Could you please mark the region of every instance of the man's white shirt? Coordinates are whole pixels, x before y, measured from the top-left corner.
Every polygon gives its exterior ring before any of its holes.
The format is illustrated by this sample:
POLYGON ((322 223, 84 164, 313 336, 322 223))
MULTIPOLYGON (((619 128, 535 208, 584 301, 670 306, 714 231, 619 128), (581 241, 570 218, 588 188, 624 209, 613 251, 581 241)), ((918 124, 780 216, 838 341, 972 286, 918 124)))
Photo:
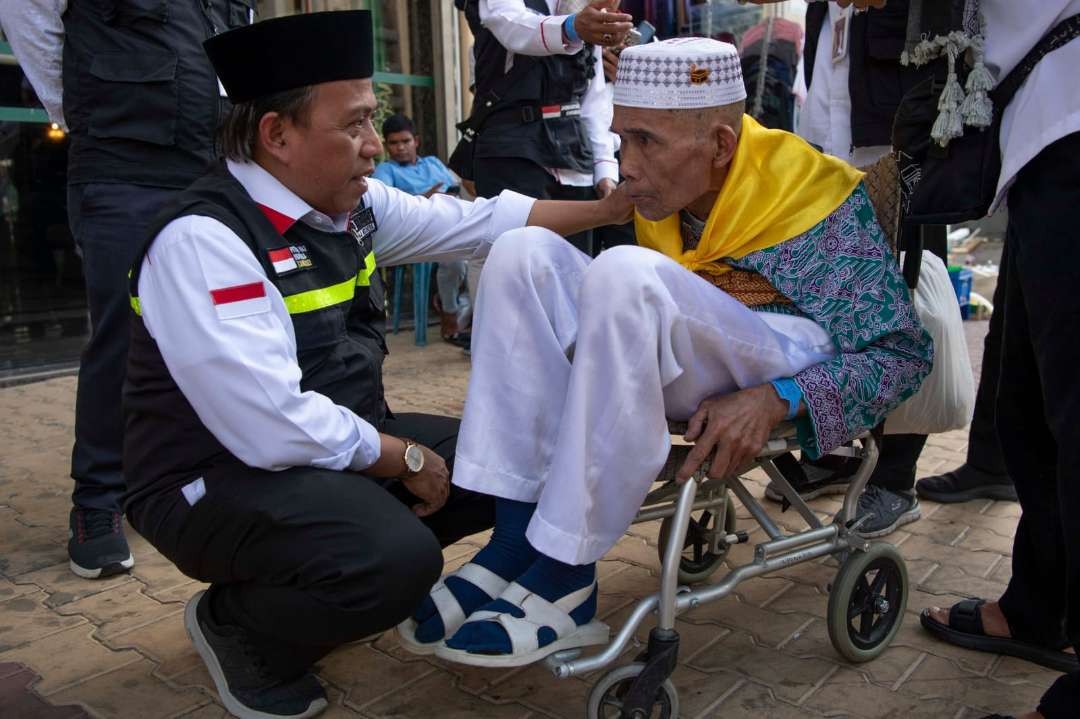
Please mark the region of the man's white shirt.
MULTIPOLYGON (((540 15, 526 7, 523 0, 480 0, 478 8, 480 20, 508 52, 507 72, 512 65, 513 54, 537 56, 565 54, 569 56, 580 51, 584 45, 581 41, 570 43, 563 43, 562 27, 568 15, 560 13, 561 0, 546 0, 550 15, 540 15)), ((615 148, 610 129, 613 111, 610 93, 606 91, 600 47, 593 47, 595 72, 581 101, 581 115, 584 120, 593 154, 594 169, 592 174, 557 168, 547 168, 560 184, 570 186, 592 186, 606 178, 618 183, 618 166, 614 156, 615 148)))
MULTIPOLYGON (((274 470, 298 466, 360 470, 377 461, 381 450, 377 429, 348 409, 315 392, 302 392, 293 325, 283 300, 248 246, 221 222, 204 216, 186 216, 170 222, 158 235, 142 264, 138 288, 142 321, 157 345, 172 377, 205 426, 235 456, 249 466, 274 470), (211 292, 261 283, 266 296, 245 303, 242 312, 224 311, 213 301, 211 292)), ((441 194, 429 199, 408 195, 369 178, 364 204, 372 209, 379 227, 372 239, 378 266, 427 261, 445 261, 485 255, 492 242, 503 232, 525 225, 534 200, 506 190, 497 198, 467 203, 441 194)), ((345 231, 348 214, 332 217, 316 211, 257 164, 228 162, 228 168, 255 202, 324 233, 345 231)))

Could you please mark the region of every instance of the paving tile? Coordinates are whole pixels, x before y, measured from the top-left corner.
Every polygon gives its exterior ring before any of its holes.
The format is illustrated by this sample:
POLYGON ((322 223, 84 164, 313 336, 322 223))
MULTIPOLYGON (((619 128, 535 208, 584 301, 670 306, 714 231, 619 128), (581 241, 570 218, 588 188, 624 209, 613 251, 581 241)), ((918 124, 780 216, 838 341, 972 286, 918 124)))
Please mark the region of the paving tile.
POLYGON ((0 715, 21 719, 82 719, 88 716, 80 706, 54 706, 36 695, 30 687, 38 677, 32 670, 16 663, 0 664, 0 715))
POLYGON ((189 584, 192 580, 179 571, 173 563, 157 552, 143 552, 137 559, 131 573, 137 579, 145 586, 145 593, 161 601, 161 592, 179 586, 189 584))
POLYGON ((176 604, 163 604, 144 595, 141 591, 141 585, 136 582, 126 582, 118 585, 107 590, 58 607, 56 611, 62 615, 84 615, 98 625, 97 638, 107 639, 169 616, 179 616, 183 611, 183 607, 176 604))
POLYGON ((716 671, 731 671, 770 686, 777 697, 793 703, 797 702, 827 676, 837 668, 837 664, 817 657, 801 658, 757 645, 748 633, 738 631, 731 634, 700 652, 688 664, 691 668, 708 673, 716 671))
POLYGON ((74 626, 86 624, 86 618, 79 616, 60 616, 49 610, 42 604, 46 597, 45 592, 36 592, 0 602, 0 651, 6 651, 70 628, 74 626))
POLYGON ((1013 537, 1003 535, 995 531, 974 527, 967 532, 957 546, 974 551, 987 551, 1011 557, 1013 545, 1013 537))
MULTIPOLYGON (((885 686, 891 686, 905 676, 919 661, 924 652, 894 642, 877 658, 871 661, 855 665, 848 665, 851 669, 866 675, 869 680, 885 686)), ((828 635, 826 622, 817 620, 783 648, 784 653, 803 658, 818 657, 842 664, 847 664, 846 660, 835 650, 828 635)))
POLYGON ((98 642, 92 637, 93 629, 91 625, 84 624, 38 639, 1 653, 0 662, 20 662, 30 667, 40 674, 42 678, 33 688, 44 697, 79 681, 103 674, 142 659, 135 651, 113 651, 98 642))
POLYGON ((932 541, 925 536, 913 535, 902 544, 904 557, 914 560, 927 560, 957 568, 962 568, 963 572, 972 576, 981 577, 993 567, 999 560, 1001 555, 993 552, 981 551, 972 551, 966 548, 945 545, 932 541))
POLYGON ((18 582, 29 582, 44 589, 48 594, 45 604, 52 609, 110 589, 123 584, 135 581, 129 574, 122 574, 95 580, 88 580, 75 575, 70 569, 66 556, 64 562, 19 575, 18 582))
POLYGON ((474 717, 497 719, 523 719, 533 711, 519 703, 496 704, 485 701, 456 687, 451 674, 437 671, 409 684, 402 685, 395 692, 376 703, 365 707, 362 713, 375 717, 430 716, 433 708, 437 706, 439 719, 470 719, 474 717))
POLYGON ((892 646, 903 647, 927 654, 936 659, 948 662, 964 672, 961 677, 969 674, 986 675, 996 659, 996 655, 962 648, 939 640, 922 628, 918 621, 905 621, 894 640, 892 646))
POLYGON ((1017 715, 1031 711, 1035 708, 1045 688, 1022 682, 1007 683, 967 672, 948 660, 929 656, 900 687, 898 691, 906 695, 922 699, 945 699, 989 713, 1013 714, 1017 715))
POLYGON ((208 702, 208 696, 199 690, 184 688, 174 688, 152 675, 155 665, 147 660, 141 660, 63 690, 49 697, 56 703, 77 702, 85 706, 96 715, 105 718, 128 719, 135 716, 141 719, 152 719, 171 717, 196 708, 208 702))
POLYGON ((741 601, 735 597, 730 596, 722 599, 698 606, 682 616, 683 621, 695 624, 710 622, 752 635, 760 646, 776 647, 787 640, 798 630, 814 619, 812 615, 801 612, 778 613, 771 605, 765 609, 741 601))
POLYGON ((413 681, 429 673, 437 671, 436 667, 420 662, 405 663, 377 650, 369 643, 358 643, 339 648, 318 662, 317 669, 320 676, 344 691, 350 704, 359 708, 378 700, 388 693, 395 691, 397 686, 413 681))
POLYGON ((765 685, 744 680, 733 690, 699 717, 722 717, 726 719, 803 719, 809 716, 821 716, 820 714, 803 709, 780 699, 765 685))
MULTIPOLYGON (((919 589, 930 593, 950 594, 991 599, 1000 597, 1007 585, 1003 582, 992 581, 964 571, 967 565, 960 565, 940 566, 925 580, 918 585, 919 589)), ((972 571, 978 569, 987 570, 981 563, 976 567, 972 567, 972 571)))
POLYGON ((10 599, 28 594, 38 593, 42 587, 24 580, 20 578, 18 583, 12 581, 4 578, 0 577, 0 602, 10 599))
POLYGON ((184 627, 181 614, 173 614, 130 630, 111 633, 101 642, 116 650, 135 649, 158 664, 156 672, 159 676, 170 678, 186 672, 202 663, 191 642, 184 627))
POLYGON ((67 533, 41 527, 30 527, 19 521, 17 512, 9 507, 0 509, 0 546, 3 550, 0 554, 0 574, 9 578, 31 571, 67 560, 66 547, 67 533))
POLYGON ((841 669, 812 693, 802 706, 825 713, 840 711, 868 719, 903 719, 914 718, 937 719, 954 716, 964 707, 945 698, 922 698, 893 691, 888 688, 868 682, 866 678, 856 671, 841 669))

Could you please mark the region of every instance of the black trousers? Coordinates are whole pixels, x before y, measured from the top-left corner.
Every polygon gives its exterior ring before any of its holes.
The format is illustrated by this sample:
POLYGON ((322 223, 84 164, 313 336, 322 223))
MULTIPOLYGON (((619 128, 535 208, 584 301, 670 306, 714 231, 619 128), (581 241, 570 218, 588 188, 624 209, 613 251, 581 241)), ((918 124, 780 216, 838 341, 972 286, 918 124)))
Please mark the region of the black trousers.
MULTIPOLYGON (((1014 637, 1050 646, 1080 645, 1080 387, 1076 374, 1080 363, 1080 298, 1075 291, 1080 284, 1080 162, 1080 133, 1074 133, 1048 146, 1021 170, 1008 196, 1010 214, 1006 240, 1008 262, 1001 364, 996 417, 1006 466, 1015 484, 1022 511, 1013 546, 1012 578, 1000 602, 1014 637)), ((1080 664, 1076 671, 1059 679, 1044 696, 1040 710, 1048 719, 1075 717, 1080 703, 1080 664)))
MULTIPOLYGON (((596 200, 595 188, 591 186, 569 186, 559 184, 547 170, 534 162, 518 158, 476 158, 474 162, 475 182, 478 196, 486 198, 494 197, 504 190, 509 189, 538 199, 553 200, 596 200)), ((597 251, 593 246, 593 231, 589 230, 566 237, 568 241, 580 250, 594 257, 597 251)))
MULTIPOLYGON (((377 480, 354 473, 303 467, 273 473, 238 465, 216 469, 204 475, 206 494, 191 507, 178 489, 154 496, 129 509, 131 524, 186 575, 209 584, 210 607, 216 621, 247 629, 270 670, 283 679, 298 676, 335 647, 393 627, 413 611, 441 575, 441 548, 494 523, 493 498, 453 487, 447 505, 432 516, 419 520, 409 507, 418 500, 395 480, 377 480)), ((404 414, 383 424, 383 432, 412 438, 433 449, 452 465, 459 420, 429 415, 404 414)))
POLYGON ((126 364, 130 318, 128 275, 135 253, 157 212, 178 191, 173 189, 109 183, 71 185, 68 190, 68 208, 70 228, 82 260, 92 332, 81 356, 76 399, 75 440, 72 453, 71 476, 76 481, 72 497, 74 505, 90 508, 120 511, 125 485, 121 464, 123 427, 121 396, 126 364))

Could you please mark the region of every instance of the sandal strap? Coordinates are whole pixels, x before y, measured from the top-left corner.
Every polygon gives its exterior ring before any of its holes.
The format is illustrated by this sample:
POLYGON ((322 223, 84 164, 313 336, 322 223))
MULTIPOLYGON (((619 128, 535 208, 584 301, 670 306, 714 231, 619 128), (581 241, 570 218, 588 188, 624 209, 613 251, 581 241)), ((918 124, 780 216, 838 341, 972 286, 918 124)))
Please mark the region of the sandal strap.
POLYGON ((596 581, 553 602, 549 601, 513 581, 499 597, 522 610, 525 617, 515 617, 505 612, 486 610, 474 612, 468 619, 468 623, 490 621, 497 623, 506 631, 511 643, 512 654, 517 655, 539 650, 538 630, 543 627, 550 627, 560 639, 570 634, 578 628, 576 623, 568 613, 586 601, 595 589, 596 581))
POLYGON ((987 602, 982 599, 969 599, 955 603, 949 610, 949 627, 960 632, 975 635, 986 635, 982 621, 980 609, 987 602))
POLYGON ((445 580, 451 576, 455 576, 472 584, 492 598, 498 597, 500 593, 507 585, 507 581, 485 567, 470 562, 438 581, 430 593, 431 598, 447 631, 451 631, 450 626, 455 629, 465 622, 466 617, 458 599, 445 584, 445 580))

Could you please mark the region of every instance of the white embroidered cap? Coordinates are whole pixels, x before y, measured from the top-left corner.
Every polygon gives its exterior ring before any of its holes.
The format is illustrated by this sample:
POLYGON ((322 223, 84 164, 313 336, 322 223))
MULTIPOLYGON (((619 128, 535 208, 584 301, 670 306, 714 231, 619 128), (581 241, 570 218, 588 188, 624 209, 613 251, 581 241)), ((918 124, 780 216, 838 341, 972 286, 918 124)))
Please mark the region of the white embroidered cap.
POLYGON ((628 47, 619 54, 616 80, 614 86, 614 104, 630 107, 664 109, 682 109, 721 106, 744 100, 746 93, 741 71, 741 63, 737 49, 731 44, 705 38, 685 37, 628 47))

